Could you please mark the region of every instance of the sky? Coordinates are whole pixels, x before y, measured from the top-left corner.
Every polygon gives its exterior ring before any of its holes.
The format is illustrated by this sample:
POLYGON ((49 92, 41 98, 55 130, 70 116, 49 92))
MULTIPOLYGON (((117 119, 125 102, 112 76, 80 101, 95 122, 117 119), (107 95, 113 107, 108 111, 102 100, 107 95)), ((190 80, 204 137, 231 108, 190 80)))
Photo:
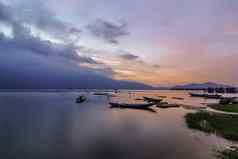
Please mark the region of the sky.
POLYGON ((238 0, 232 0, 119 0, 5 0, 0 0, 0 69, 2 76, 0 82, 3 84, 11 80, 15 82, 20 79, 24 82, 25 78, 29 81, 49 78, 53 81, 70 78, 85 80, 85 76, 96 82, 103 78, 118 80, 135 81, 155 86, 181 84, 195 82, 206 82, 210 81, 228 84, 238 85, 238 75, 237 71, 238 61, 238 0))

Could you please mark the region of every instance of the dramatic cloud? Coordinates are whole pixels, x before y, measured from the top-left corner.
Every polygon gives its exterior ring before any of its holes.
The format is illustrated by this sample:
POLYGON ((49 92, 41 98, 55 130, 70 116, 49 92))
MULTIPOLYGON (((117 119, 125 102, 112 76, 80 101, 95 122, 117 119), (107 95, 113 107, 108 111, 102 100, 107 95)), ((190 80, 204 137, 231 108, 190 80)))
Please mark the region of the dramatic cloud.
MULTIPOLYGON (((52 56, 64 58, 68 60, 74 61, 79 63, 83 63, 98 64, 96 61, 88 57, 79 56, 77 52, 77 47, 72 44, 57 44, 47 40, 43 40, 39 37, 36 37, 31 34, 31 30, 25 26, 25 22, 21 21, 15 21, 13 17, 10 11, 11 11, 10 7, 7 6, 1 3, 0 4, 0 10, 1 8, 0 17, 0 23, 1 21, 8 24, 12 27, 13 33, 13 38, 5 38, 2 34, 1 41, 0 41, 2 45, 7 45, 7 46, 12 48, 16 48, 20 50, 27 50, 33 53, 34 53, 47 56, 52 56)), ((70 32, 73 33, 77 33, 79 32, 76 28, 71 28, 70 32)), ((51 19, 53 21, 50 17, 52 17, 49 15, 48 19, 51 19)), ((46 17, 42 19, 47 19, 47 17, 46 17)))
MULTIPOLYGON (((59 62, 66 67, 70 65, 76 69, 87 68, 89 72, 97 73, 116 79, 126 79, 146 82, 152 84, 195 82, 217 81, 224 82, 228 84, 237 84, 236 67, 236 62, 238 46, 237 30, 238 4, 236 1, 212 0, 184 0, 180 1, 168 0, 147 0, 149 2, 132 0, 108 1, 105 4, 104 0, 60 0, 48 0, 47 2, 42 0, 35 1, 31 0, 0 0, 0 44, 2 48, 0 52, 6 56, 15 55, 8 59, 8 63, 12 63, 12 58, 24 58, 29 56, 36 57, 34 62, 38 64, 37 59, 40 58, 42 63, 47 62, 46 67, 58 66, 55 61, 59 62), (219 68, 219 75, 215 70, 219 68), (120 23, 121 20, 126 23, 120 23)), ((0 58, 0 63, 4 60, 0 58)))
POLYGON ((11 8, 8 6, 0 2, 0 21, 1 21, 8 24, 10 23, 11 25, 14 21, 13 16, 11 10, 12 12, 12 8, 11 8))
POLYGON ((64 58, 68 60, 69 60, 80 63, 85 63, 96 64, 98 63, 94 60, 88 57, 79 56, 77 53, 77 49, 75 46, 60 44, 55 44, 49 41, 40 39, 39 37, 34 37, 30 35, 30 31, 26 28, 20 25, 15 25, 14 27, 13 25, 14 31, 14 38, 7 38, 3 36, 2 37, 0 43, 12 48, 15 48, 21 50, 27 50, 35 54, 37 54, 47 56, 52 56, 64 58))
POLYGON ((111 22, 100 19, 99 19, 92 24, 89 24, 87 27, 91 32, 94 35, 99 38, 101 38, 106 41, 110 43, 117 44, 119 43, 118 38, 124 36, 129 35, 129 31, 128 33, 126 30, 127 25, 125 24, 119 24, 111 23, 111 22))
POLYGON ((51 16, 51 15, 46 12, 47 16, 43 17, 36 16, 34 21, 23 19, 22 18, 18 19, 10 7, 1 3, 0 4, 0 23, 6 24, 12 31, 12 36, 10 37, 6 36, 4 31, 0 29, 0 70, 1 74, 0 83, 0 88, 80 88, 150 88, 143 84, 132 82, 118 81, 111 78, 114 73, 112 69, 101 62, 99 62, 88 56, 81 55, 81 48, 75 44, 74 40, 68 43, 56 43, 38 36, 32 32, 32 24, 43 30, 49 32, 54 28, 59 31, 61 31, 63 35, 70 37, 78 34, 82 31, 72 27, 66 32, 64 23, 60 23, 60 21, 54 21, 51 16))
POLYGON ((11 6, 7 6, 0 2, 0 18, 6 21, 11 23, 15 22, 23 24, 29 27, 32 31, 37 32, 37 31, 46 34, 53 37, 54 38, 68 42, 74 42, 79 40, 81 31, 80 29, 67 22, 64 22, 58 18, 55 14, 45 7, 45 5, 40 1, 34 1, 28 2, 23 1, 23 2, 17 5, 11 6))

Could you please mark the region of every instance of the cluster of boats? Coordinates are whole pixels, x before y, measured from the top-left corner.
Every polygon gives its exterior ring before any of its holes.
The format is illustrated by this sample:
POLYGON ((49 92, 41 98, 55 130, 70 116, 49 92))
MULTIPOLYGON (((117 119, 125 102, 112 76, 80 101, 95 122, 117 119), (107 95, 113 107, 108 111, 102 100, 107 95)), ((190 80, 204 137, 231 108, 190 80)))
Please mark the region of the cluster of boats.
POLYGON ((202 93, 204 94, 200 93, 189 93, 191 97, 199 97, 213 99, 218 99, 222 98, 222 96, 218 94, 210 94, 202 93))
MULTIPOLYGON (((93 95, 98 96, 114 97, 116 95, 112 94, 103 92, 95 92, 97 93, 93 93, 93 95)), ((87 99, 87 97, 83 95, 80 95, 80 96, 76 98, 76 103, 82 103, 86 101, 87 99)))
POLYGON ((223 104, 221 105, 228 104, 238 104, 238 97, 223 97, 222 95, 216 94, 204 94, 194 93, 190 93, 190 96, 193 97, 199 97, 211 99, 219 99, 219 104, 223 104))
POLYGON ((143 99, 140 99, 144 101, 144 103, 121 103, 109 102, 109 103, 111 106, 112 107, 124 108, 141 109, 148 109, 153 106, 158 106, 156 107, 164 108, 179 107, 179 105, 177 104, 170 104, 166 102, 161 102, 164 100, 162 99, 147 97, 143 97, 143 99))
POLYGON ((146 97, 143 97, 143 99, 140 99, 144 101, 144 103, 122 103, 110 102, 108 103, 112 106, 110 107, 126 108, 144 109, 145 109, 149 108, 153 106, 157 103, 161 102, 162 100, 163 99, 158 99, 146 97))
MULTIPOLYGON (((136 103, 127 103, 109 102, 109 104, 111 107, 112 108, 124 108, 141 109, 151 109, 152 106, 156 106, 162 108, 168 108, 175 107, 179 107, 179 105, 175 104, 170 104, 166 102, 163 102, 163 99, 161 98, 143 97, 141 98, 137 98, 134 100, 139 100, 144 102, 136 103)), ((101 92, 95 92, 97 93, 93 93, 93 95, 98 96, 114 97, 116 95, 114 94, 107 93, 101 92)), ((87 101, 87 97, 83 95, 81 95, 77 98, 76 99, 76 103, 82 103, 86 101, 87 101)))
POLYGON ((238 98, 236 97, 224 97, 220 99, 219 104, 225 105, 228 104, 238 104, 238 98))

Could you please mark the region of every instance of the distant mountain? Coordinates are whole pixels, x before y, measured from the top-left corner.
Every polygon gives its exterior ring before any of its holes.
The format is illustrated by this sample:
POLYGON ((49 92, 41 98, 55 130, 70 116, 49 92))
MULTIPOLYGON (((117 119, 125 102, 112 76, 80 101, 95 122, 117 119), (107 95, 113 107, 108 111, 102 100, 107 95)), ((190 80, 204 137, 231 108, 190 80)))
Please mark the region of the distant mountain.
POLYGON ((16 77, 11 81, 6 82, 2 82, 0 79, 0 91, 3 90, 10 89, 8 90, 15 89, 124 89, 145 90, 149 90, 156 89, 153 87, 142 83, 131 81, 115 80, 110 78, 97 76, 96 78, 94 77, 82 77, 82 76, 78 78, 67 78, 58 80, 54 78, 50 78, 48 77, 44 79, 39 80, 24 78, 24 80, 19 78, 20 77, 16 77))
POLYGON ((173 90, 201 90, 206 89, 211 87, 211 88, 226 87, 232 87, 232 86, 221 84, 216 83, 212 82, 209 82, 205 83, 193 83, 182 85, 178 85, 171 88, 173 90))
MULTIPOLYGON (((33 71, 29 73, 25 71, 23 76, 23 73, 13 72, 12 70, 8 69, 9 72, 2 72, 0 80, 0 90, 13 89, 136 89, 140 90, 149 89, 155 89, 154 87, 141 83, 133 81, 118 80, 98 74, 92 73, 82 74, 84 73, 73 72, 57 73, 60 71, 56 71, 52 73, 37 71, 33 71)), ((0 71, 1 73, 1 66, 0 71)))

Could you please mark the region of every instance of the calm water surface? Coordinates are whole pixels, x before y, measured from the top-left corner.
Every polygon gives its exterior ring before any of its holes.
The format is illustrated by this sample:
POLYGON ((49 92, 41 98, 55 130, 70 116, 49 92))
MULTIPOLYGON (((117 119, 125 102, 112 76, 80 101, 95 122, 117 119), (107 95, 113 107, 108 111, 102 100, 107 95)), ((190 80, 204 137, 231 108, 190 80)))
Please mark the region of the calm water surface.
POLYGON ((153 108, 156 112, 142 110, 120 109, 111 109, 108 104, 108 100, 131 101, 135 98, 145 96, 153 96, 164 95, 168 96, 167 101, 198 106, 203 105, 200 103, 215 102, 197 98, 192 100, 186 92, 166 91, 139 91, 128 94, 128 90, 120 93, 112 99, 100 96, 94 96, 89 93, 85 93, 89 99, 86 103, 80 104, 75 104, 75 98, 81 93, 75 92, 64 92, 52 93, 48 92, 34 93, 27 92, 23 93, 0 93, 0 159, 89 159, 93 158, 100 159, 130 159, 134 158, 141 159, 208 159, 213 158, 213 148, 222 148, 231 143, 216 136, 188 129, 183 118, 185 114, 195 110, 187 110, 183 108, 175 108, 167 109, 153 108), (185 100, 176 100, 170 98, 179 96, 185 98, 185 100))

